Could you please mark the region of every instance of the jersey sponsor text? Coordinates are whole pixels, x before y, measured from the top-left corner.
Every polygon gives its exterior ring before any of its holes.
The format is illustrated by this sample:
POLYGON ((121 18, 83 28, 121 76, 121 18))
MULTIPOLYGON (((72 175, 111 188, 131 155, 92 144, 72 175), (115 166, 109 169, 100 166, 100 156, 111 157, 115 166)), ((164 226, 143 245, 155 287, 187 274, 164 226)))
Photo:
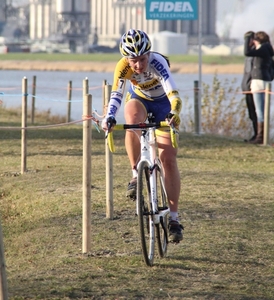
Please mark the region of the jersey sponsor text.
POLYGON ((166 81, 169 77, 169 75, 166 69, 163 65, 163 64, 158 61, 159 60, 154 59, 151 61, 151 65, 154 65, 155 69, 159 72, 164 79, 166 81))

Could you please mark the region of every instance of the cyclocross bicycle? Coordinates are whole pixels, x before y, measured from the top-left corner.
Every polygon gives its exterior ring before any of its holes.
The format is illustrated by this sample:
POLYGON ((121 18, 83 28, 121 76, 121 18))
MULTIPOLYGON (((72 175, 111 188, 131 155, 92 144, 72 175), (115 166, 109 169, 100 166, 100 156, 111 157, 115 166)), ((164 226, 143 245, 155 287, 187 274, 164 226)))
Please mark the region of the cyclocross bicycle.
MULTIPOLYGON (((142 250, 143 256, 146 264, 149 266, 153 265, 155 249, 155 239, 157 242, 159 256, 163 257, 167 254, 168 236, 168 218, 169 210, 166 189, 165 190, 164 177, 161 162, 157 156, 156 137, 156 129, 169 126, 167 122, 163 121, 158 123, 153 122, 152 116, 148 116, 148 123, 130 124, 117 124, 114 126, 114 130, 122 130, 133 129, 141 130, 140 144, 141 148, 141 157, 137 167, 138 172, 137 181, 136 212, 138 219, 142 250)), ((176 132, 175 128, 170 126, 171 138, 173 147, 177 147, 176 132)), ((108 145, 111 152, 114 152, 113 133, 107 133, 108 145)))

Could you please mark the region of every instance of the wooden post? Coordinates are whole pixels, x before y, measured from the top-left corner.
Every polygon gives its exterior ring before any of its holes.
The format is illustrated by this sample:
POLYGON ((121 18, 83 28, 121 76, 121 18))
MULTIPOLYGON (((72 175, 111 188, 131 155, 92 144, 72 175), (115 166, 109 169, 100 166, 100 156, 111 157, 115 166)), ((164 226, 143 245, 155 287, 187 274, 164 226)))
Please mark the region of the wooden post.
POLYGON ((4 253, 4 247, 2 230, 1 221, 0 223, 0 299, 3 300, 7 300, 8 298, 7 277, 6 279, 6 267, 4 253))
POLYGON ((68 86, 67 95, 68 93, 68 98, 67 113, 67 120, 65 121, 70 122, 71 120, 71 106, 72 90, 72 81, 69 81, 68 86))
MULTIPOLYGON (((114 212, 113 205, 113 156, 109 149, 107 139, 105 141, 105 153, 106 159, 105 157, 106 163, 106 217, 110 219, 113 219, 114 212)), ((110 85, 105 85, 104 94, 104 114, 105 116, 107 106, 110 98, 110 95, 112 86, 110 85)))
POLYGON ((107 84, 107 80, 103 80, 102 93, 103 91, 103 110, 105 113, 105 107, 104 109, 105 101, 105 87, 107 84))
POLYGON ((266 83, 265 95, 265 99, 264 116, 264 130, 263 141, 263 145, 265 146, 269 144, 269 132, 270 114, 270 103, 271 93, 270 95, 271 89, 271 83, 266 83))
POLYGON ((199 98, 199 81, 194 81, 194 118, 195 134, 199 135, 200 133, 200 115, 199 98))
POLYGON ((27 159, 27 133, 26 129, 27 125, 27 79, 25 76, 22 80, 22 108, 21 127, 22 127, 21 132, 21 174, 25 173, 27 168, 26 169, 27 159))
POLYGON ((36 87, 36 76, 33 76, 32 92, 32 104, 31 108, 32 106, 31 113, 31 124, 34 124, 35 112, 35 103, 36 87))
POLYGON ((83 97, 85 97, 88 93, 89 95, 89 85, 88 78, 86 77, 83 82, 83 97))
MULTIPOLYGON (((82 227, 82 253, 86 253, 90 251, 91 245, 91 136, 92 132, 91 128, 92 124, 91 118, 83 121, 83 184, 83 196, 82 227)), ((92 98, 90 94, 86 94, 84 98, 83 105, 83 116, 86 117, 91 116, 92 98)), ((86 86, 85 82, 84 84, 85 88, 86 86)))
POLYGON ((105 103, 106 101, 106 90, 107 80, 103 80, 102 91, 103 108, 103 115, 105 118, 108 102, 107 100, 107 103, 105 103))

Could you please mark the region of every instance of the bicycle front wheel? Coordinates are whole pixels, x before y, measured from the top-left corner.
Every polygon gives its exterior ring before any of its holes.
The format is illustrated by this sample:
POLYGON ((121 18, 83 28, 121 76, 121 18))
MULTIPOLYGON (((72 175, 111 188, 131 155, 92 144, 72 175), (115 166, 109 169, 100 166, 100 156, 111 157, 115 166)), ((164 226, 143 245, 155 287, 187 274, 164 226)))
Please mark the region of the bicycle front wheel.
POLYGON ((148 266, 153 266, 155 243, 155 229, 153 220, 151 212, 151 192, 149 180, 150 175, 149 172, 149 167, 146 161, 142 161, 138 167, 137 188, 137 208, 140 234, 142 250, 143 256, 145 261, 148 266))
POLYGON ((161 258, 165 256, 167 252, 168 236, 167 230, 168 224, 168 214, 169 210, 168 209, 167 196, 164 182, 164 178, 160 162, 158 162, 156 168, 155 167, 156 176, 156 180, 157 190, 156 188, 157 195, 158 207, 159 213, 163 213, 163 214, 160 218, 160 223, 156 224, 156 236, 158 248, 158 252, 161 258))

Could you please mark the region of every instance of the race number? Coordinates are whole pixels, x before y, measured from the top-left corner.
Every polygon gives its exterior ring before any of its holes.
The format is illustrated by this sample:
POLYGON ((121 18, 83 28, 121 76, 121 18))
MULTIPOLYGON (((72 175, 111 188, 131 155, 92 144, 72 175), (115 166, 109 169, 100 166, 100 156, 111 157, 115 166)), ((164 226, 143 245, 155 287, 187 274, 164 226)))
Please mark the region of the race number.
POLYGON ((124 93, 125 85, 125 79, 119 79, 118 82, 117 86, 117 90, 116 91, 122 94, 124 93))

